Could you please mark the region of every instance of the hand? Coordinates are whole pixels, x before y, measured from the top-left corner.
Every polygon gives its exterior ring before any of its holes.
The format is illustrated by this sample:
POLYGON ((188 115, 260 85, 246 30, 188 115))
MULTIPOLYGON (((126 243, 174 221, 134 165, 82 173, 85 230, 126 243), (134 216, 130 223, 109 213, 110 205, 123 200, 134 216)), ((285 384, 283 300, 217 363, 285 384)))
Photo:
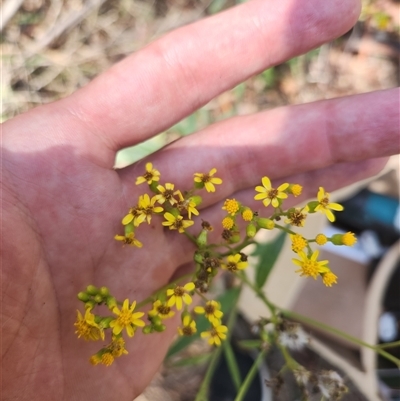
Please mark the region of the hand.
MULTIPOLYGON (((129 355, 118 358, 111 367, 89 365, 88 358, 99 349, 99 343, 77 340, 73 325, 79 305, 75 295, 89 284, 106 285, 120 297, 140 301, 168 282, 179 268, 189 263, 191 246, 185 237, 154 224, 140 228, 138 236, 144 245, 141 249, 124 248, 112 237, 122 232, 121 219, 147 188, 135 185, 135 178, 144 172, 144 161, 116 172, 113 168, 116 151, 144 140, 164 130, 219 94, 258 72, 305 52, 348 31, 356 20, 360 9, 358 0, 335 0, 330 2, 286 0, 257 0, 175 31, 124 60, 67 99, 34 109, 3 124, 2 228, 3 248, 2 288, 3 400, 131 400, 145 388, 158 368, 176 331, 174 323, 163 334, 146 336, 138 332, 127 345, 129 355)), ((194 172, 207 172, 215 166, 224 182, 212 196, 207 197, 201 214, 211 221, 220 215, 220 201, 231 195, 253 199, 254 188, 265 174, 278 181, 300 182, 314 197, 319 184, 329 191, 376 173, 385 163, 384 157, 398 152, 399 90, 388 90, 380 92, 277 109, 224 121, 177 142, 151 157, 153 164, 161 171, 163 182, 174 182, 177 188, 190 188, 194 172)))

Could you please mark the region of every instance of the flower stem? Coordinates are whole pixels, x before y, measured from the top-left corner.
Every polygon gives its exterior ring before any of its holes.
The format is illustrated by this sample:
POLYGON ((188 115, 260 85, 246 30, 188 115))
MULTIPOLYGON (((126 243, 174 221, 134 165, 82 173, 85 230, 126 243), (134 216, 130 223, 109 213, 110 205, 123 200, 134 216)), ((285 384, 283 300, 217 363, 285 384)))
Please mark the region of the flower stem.
POLYGON ((234 401, 243 401, 246 394, 249 388, 252 383, 254 378, 258 371, 258 368, 261 363, 265 357, 268 350, 264 350, 259 353, 259 354, 254 362, 243 383, 234 401))

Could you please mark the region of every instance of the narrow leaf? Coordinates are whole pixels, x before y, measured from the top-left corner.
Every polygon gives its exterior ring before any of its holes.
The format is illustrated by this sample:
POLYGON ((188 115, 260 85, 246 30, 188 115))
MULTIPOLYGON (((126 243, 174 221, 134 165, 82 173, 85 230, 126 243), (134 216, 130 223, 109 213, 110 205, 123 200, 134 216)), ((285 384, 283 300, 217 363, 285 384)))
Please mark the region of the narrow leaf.
POLYGON ((261 289, 265 284, 270 273, 274 265, 283 246, 285 239, 286 233, 282 232, 272 241, 266 244, 258 244, 252 256, 259 256, 259 261, 256 267, 255 283, 257 287, 261 289))

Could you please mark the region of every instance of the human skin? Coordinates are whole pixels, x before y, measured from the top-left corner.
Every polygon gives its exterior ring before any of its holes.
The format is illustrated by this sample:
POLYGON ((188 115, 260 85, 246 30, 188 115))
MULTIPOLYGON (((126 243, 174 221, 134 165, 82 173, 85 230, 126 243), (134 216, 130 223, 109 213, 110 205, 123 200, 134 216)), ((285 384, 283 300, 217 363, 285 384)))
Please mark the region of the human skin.
MULTIPOLYGON (((67 98, 29 111, 3 124, 2 161, 2 389, 2 400, 110 400, 129 401, 142 392, 157 370, 177 329, 173 321, 164 333, 145 336, 138 332, 127 344, 129 354, 117 359, 111 367, 91 366, 87 360, 101 345, 76 339, 73 325, 79 303, 75 295, 89 284, 105 285, 121 299, 142 300, 176 276, 178 270, 189 265, 192 246, 183 235, 165 229, 155 222, 142 228, 138 236, 144 245, 141 249, 121 246, 113 237, 122 232, 120 220, 147 188, 135 185, 135 178, 144 172, 145 160, 121 170, 113 169, 116 151, 124 147, 134 145, 166 129, 219 94, 258 72, 305 52, 347 32, 357 19, 360 9, 359 0, 306 1, 292 0, 255 0, 220 14, 174 31, 117 64, 85 87, 67 98)), ((234 196, 259 209, 261 202, 253 203, 254 188, 266 174, 277 184, 288 181, 304 185, 304 198, 315 195, 320 184, 330 191, 379 172, 388 156, 399 152, 399 90, 390 90, 281 108, 226 120, 171 145, 148 158, 162 172, 162 182, 172 182, 180 189, 191 187, 194 172, 207 172, 215 166, 224 182, 215 193, 205 197, 200 216, 212 222, 220 216, 221 200, 234 196)))

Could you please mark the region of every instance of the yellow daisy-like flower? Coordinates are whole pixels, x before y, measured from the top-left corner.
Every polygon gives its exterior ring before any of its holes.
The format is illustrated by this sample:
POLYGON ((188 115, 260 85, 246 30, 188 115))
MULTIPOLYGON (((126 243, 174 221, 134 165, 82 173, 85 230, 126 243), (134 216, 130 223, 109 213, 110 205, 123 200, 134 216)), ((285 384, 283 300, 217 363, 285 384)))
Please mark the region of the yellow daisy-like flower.
POLYGON ((271 180, 266 176, 262 178, 262 182, 263 186, 258 186, 254 189, 260 194, 255 195, 254 200, 263 200, 263 203, 266 207, 271 204, 275 208, 279 207, 281 199, 285 199, 289 196, 284 192, 289 186, 289 183, 285 183, 276 188, 276 189, 271 186, 271 180))
POLYGON ((220 324, 213 326, 210 331, 206 331, 201 333, 201 337, 205 339, 208 338, 208 343, 211 345, 221 346, 221 340, 225 340, 227 336, 226 334, 228 330, 227 326, 220 324))
POLYGON ((325 286, 330 287, 334 284, 338 283, 337 282, 337 276, 330 271, 328 271, 322 274, 322 279, 325 286))
POLYGON ((154 169, 152 163, 146 163, 145 170, 146 168, 145 174, 144 172, 143 176, 139 176, 136 181, 136 185, 142 184, 142 183, 146 182, 150 185, 154 181, 159 181, 160 179, 160 173, 158 170, 154 169))
POLYGON ((104 330, 100 325, 95 322, 95 315, 91 313, 91 309, 87 308, 84 316, 77 310, 77 319, 74 325, 76 328, 76 332, 75 332, 78 336, 78 338, 82 337, 86 340, 96 341, 100 339, 104 340, 104 330))
POLYGON ((139 206, 140 212, 139 216, 135 218, 134 226, 139 226, 140 224, 146 220, 149 225, 151 221, 152 214, 157 213, 163 212, 163 208, 160 206, 155 206, 156 200, 157 202, 156 196, 152 196, 151 200, 148 194, 145 194, 139 197, 139 206))
POLYGON ((242 213, 242 217, 244 221, 251 221, 253 218, 254 214, 252 210, 248 208, 246 208, 242 213))
POLYGON ((188 220, 183 220, 183 217, 179 215, 180 216, 175 216, 168 212, 163 215, 167 221, 162 222, 163 227, 164 226, 169 226, 170 231, 171 230, 178 230, 180 234, 181 233, 184 233, 185 229, 189 227, 194 224, 194 221, 188 220))
POLYGON ((306 247, 308 243, 306 239, 302 236, 298 234, 293 235, 292 233, 290 236, 292 243, 292 250, 296 253, 300 252, 301 251, 306 247))
POLYGON ((241 261, 241 256, 238 252, 238 254, 228 256, 226 264, 221 264, 222 269, 228 270, 233 273, 237 272, 238 270, 242 270, 246 268, 248 266, 248 262, 246 261, 241 261))
POLYGON ((226 199, 222 208, 222 209, 227 211, 227 213, 233 216, 239 211, 240 206, 239 202, 235 199, 226 199))
POLYGON ((182 336, 191 336, 195 334, 197 332, 196 323, 191 317, 190 315, 187 315, 183 317, 182 327, 178 327, 178 333, 182 336))
POLYGON ((136 300, 129 306, 129 299, 125 299, 122 306, 121 310, 116 307, 113 308, 113 313, 117 315, 116 319, 110 322, 110 326, 113 330, 113 335, 119 335, 122 331, 125 328, 129 337, 133 337, 137 327, 145 327, 145 322, 140 319, 144 314, 143 312, 134 312, 136 305, 136 300))
POLYGON ((204 307, 200 306, 196 306, 194 309, 195 313, 200 314, 204 314, 207 319, 214 325, 216 325, 220 324, 220 321, 223 315, 223 313, 220 309, 221 307, 219 302, 212 300, 207 302, 206 303, 204 307))
POLYGON ((234 221, 231 217, 227 216, 222 220, 222 224, 223 228, 229 230, 233 227, 235 222, 234 221))
POLYGON ((348 246, 353 246, 357 241, 357 239, 354 233, 350 232, 348 232, 344 234, 343 233, 342 240, 343 245, 348 246))
POLYGON ((141 214, 140 212, 140 208, 136 206, 131 208, 130 207, 128 214, 122 219, 122 223, 123 225, 127 225, 130 223, 137 217, 141 214))
POLYGON ((171 307, 176 305, 177 310, 181 310, 183 306, 183 302, 184 303, 189 306, 192 302, 192 298, 187 292, 193 291, 195 289, 195 285, 192 281, 182 286, 177 285, 174 289, 167 289, 166 293, 169 298, 167 302, 167 306, 171 307))
POLYGON ((327 216, 328 220, 331 222, 335 221, 335 217, 331 210, 337 211, 341 211, 344 209, 343 206, 337 203, 330 203, 329 200, 329 193, 326 193, 323 187, 319 187, 319 190, 317 196, 318 202, 319 204, 315 207, 315 211, 319 211, 327 216))
POLYGON ((213 185, 217 185, 222 184, 222 179, 215 177, 213 177, 217 170, 216 168, 212 168, 208 174, 200 173, 195 173, 194 176, 194 181, 197 183, 203 184, 207 192, 215 192, 215 186, 213 185))
POLYGON ((155 196, 155 197, 160 204, 162 204, 167 201, 172 205, 176 204, 178 201, 173 197, 176 195, 180 195, 180 190, 174 191, 174 184, 170 183, 166 183, 165 186, 159 185, 157 186, 157 190, 161 193, 155 196))
POLYGON ((295 272, 300 274, 300 276, 306 276, 313 277, 315 280, 321 273, 325 273, 329 271, 329 269, 326 265, 328 264, 329 260, 317 261, 319 253, 318 249, 309 257, 304 253, 306 252, 300 251, 298 254, 302 260, 292 259, 293 263, 301 267, 295 272))
POLYGON ((317 235, 315 239, 316 243, 321 246, 325 245, 328 241, 327 237, 323 234, 321 233, 317 235))
POLYGON ((101 356, 100 354, 96 354, 92 356, 91 356, 89 360, 91 364, 95 366, 99 364, 100 362, 101 364, 101 356))
POLYGON ((159 316, 162 319, 166 319, 174 316, 175 312, 173 311, 172 311, 171 307, 163 303, 159 300, 156 300, 153 304, 153 309, 147 313, 151 317, 159 316))
POLYGON ((181 213, 187 213, 189 218, 190 220, 192 212, 195 215, 199 215, 199 212, 196 208, 196 204, 192 199, 192 198, 185 199, 180 191, 178 191, 178 194, 179 200, 176 206, 181 213))
POLYGON ((114 239, 118 241, 122 241, 124 245, 128 245, 133 246, 140 248, 144 245, 138 240, 136 238, 133 231, 124 236, 122 235, 115 235, 114 239))
POLYGON ((288 211, 287 219, 285 219, 285 224, 290 224, 297 227, 304 227, 305 224, 305 220, 307 216, 303 211, 302 209, 290 209, 289 213, 288 211))

